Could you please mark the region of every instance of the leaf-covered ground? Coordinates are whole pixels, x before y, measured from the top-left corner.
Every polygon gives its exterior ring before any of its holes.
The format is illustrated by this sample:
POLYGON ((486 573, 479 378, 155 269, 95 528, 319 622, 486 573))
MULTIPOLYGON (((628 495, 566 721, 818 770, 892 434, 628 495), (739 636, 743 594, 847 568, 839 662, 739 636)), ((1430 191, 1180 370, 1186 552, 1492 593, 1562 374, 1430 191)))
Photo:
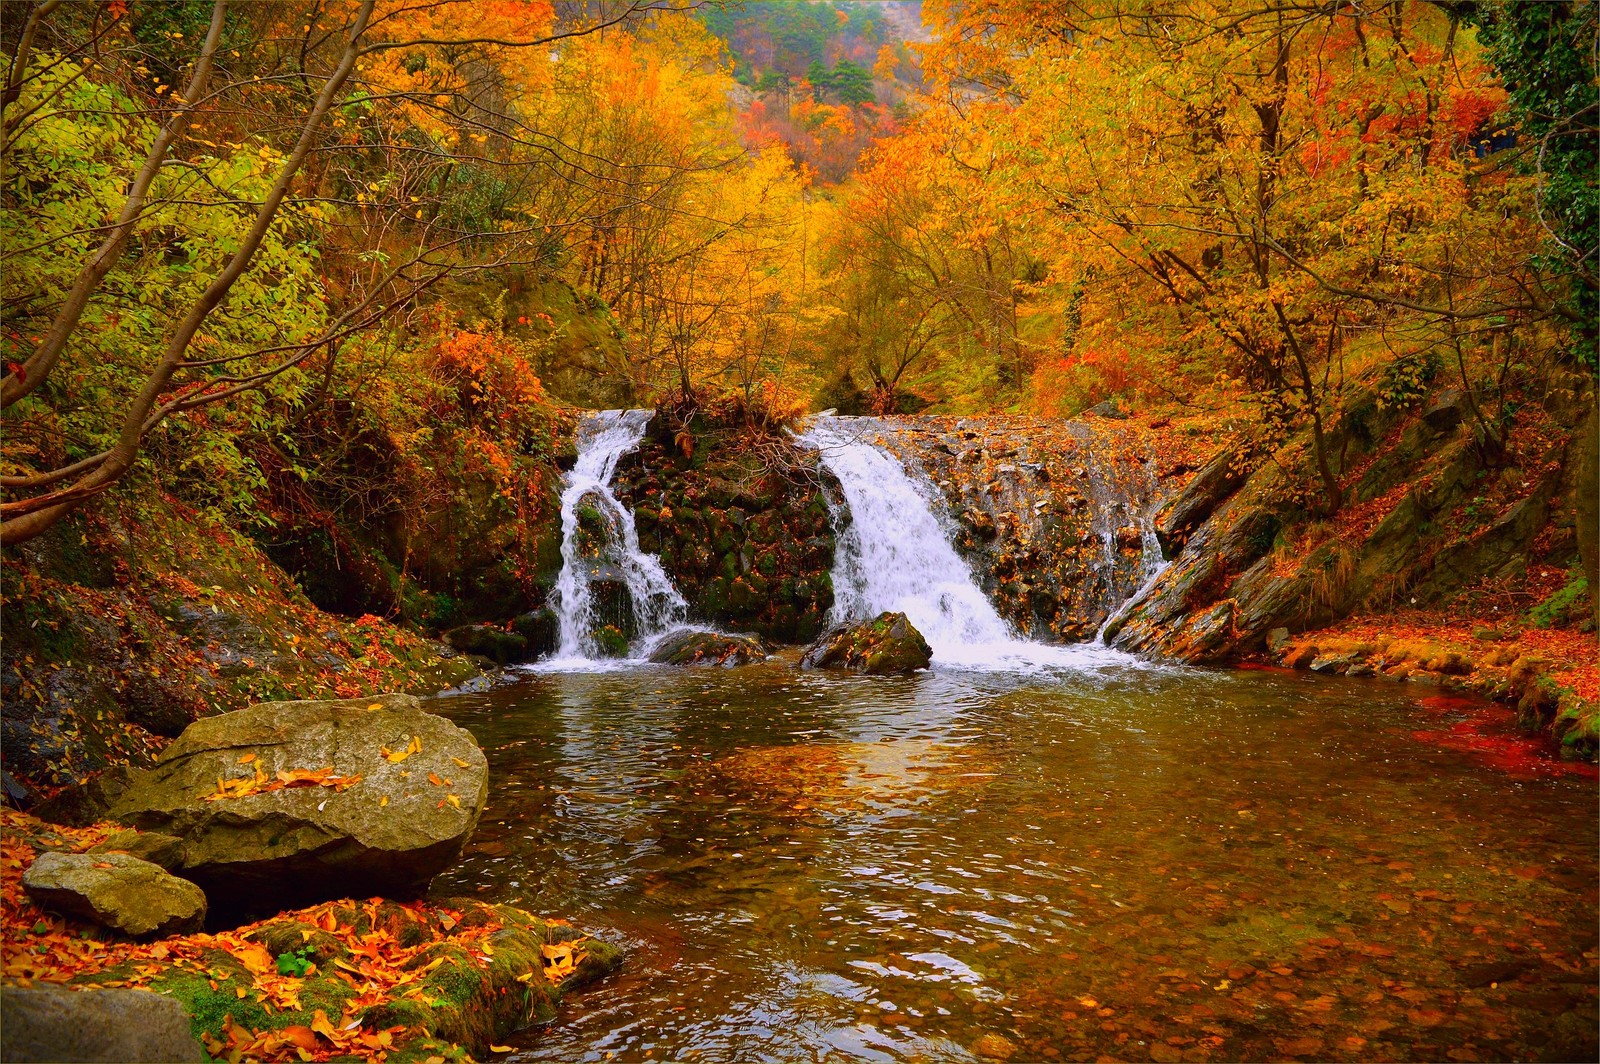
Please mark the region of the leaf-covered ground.
POLYGON ((0 927, 5 985, 24 986, 37 982, 148 989, 175 997, 190 1014, 193 1031, 212 1056, 233 1061, 358 1059, 388 1061, 463 1059, 496 1049, 495 1043, 533 1020, 549 1016, 561 991, 603 975, 617 964, 617 950, 587 938, 561 920, 543 920, 515 907, 464 900, 449 904, 349 899, 313 906, 233 929, 140 942, 121 939, 85 923, 55 916, 35 906, 22 890, 21 875, 40 851, 81 852, 104 840, 116 827, 105 823, 80 830, 50 825, 16 811, 0 809, 0 893, 5 907, 0 927))

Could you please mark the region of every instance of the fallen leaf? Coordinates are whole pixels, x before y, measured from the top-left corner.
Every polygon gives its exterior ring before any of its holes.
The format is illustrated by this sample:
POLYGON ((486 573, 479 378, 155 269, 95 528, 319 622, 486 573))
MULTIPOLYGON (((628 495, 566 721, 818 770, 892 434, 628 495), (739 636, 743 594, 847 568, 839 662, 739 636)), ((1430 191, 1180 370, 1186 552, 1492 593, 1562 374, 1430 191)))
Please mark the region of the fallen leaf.
POLYGON ((238 758, 237 763, 243 765, 256 761, 258 755, 252 751, 252 753, 248 753, 238 758))

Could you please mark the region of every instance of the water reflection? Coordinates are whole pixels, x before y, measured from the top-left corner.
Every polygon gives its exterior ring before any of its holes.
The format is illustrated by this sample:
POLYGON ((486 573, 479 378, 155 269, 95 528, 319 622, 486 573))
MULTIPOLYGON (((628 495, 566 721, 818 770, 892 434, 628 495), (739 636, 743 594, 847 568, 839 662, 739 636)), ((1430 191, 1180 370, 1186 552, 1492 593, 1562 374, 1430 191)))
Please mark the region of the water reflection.
POLYGON ((1395 688, 1355 681, 1127 668, 1035 678, 942 673, 888 681, 797 672, 781 662, 756 667, 539 675, 508 689, 436 700, 434 707, 475 731, 493 770, 491 802, 466 860, 436 884, 435 894, 475 893, 615 930, 631 951, 624 973, 567 1005, 555 1026, 522 1037, 520 1059, 967 1060, 986 1035, 1004 1038, 1022 1059, 1559 1059, 1596 1054, 1594 782, 1582 776, 1506 776, 1464 752, 1418 741, 1416 731, 1439 720, 1395 688))

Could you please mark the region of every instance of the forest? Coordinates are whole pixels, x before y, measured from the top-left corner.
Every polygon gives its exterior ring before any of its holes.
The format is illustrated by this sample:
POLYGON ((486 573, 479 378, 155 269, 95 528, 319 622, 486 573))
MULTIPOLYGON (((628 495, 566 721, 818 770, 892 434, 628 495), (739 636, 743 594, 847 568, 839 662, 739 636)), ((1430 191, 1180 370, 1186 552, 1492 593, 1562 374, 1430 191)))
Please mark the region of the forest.
POLYGON ((157 990, 161 1006, 105 1001, 109 1059, 575 1059, 716 1058, 751 1038, 768 1060, 799 1054, 783 1033, 811 1028, 840 1059, 1586 1059, 1597 1050, 1592 789, 1600 730, 1600 185, 1599 4, 1588 0, 6 0, 0 7, 0 524, 1 998, 9 1059, 61 1059, 59 1020, 92 994, 157 990), (945 804, 1020 817, 946 857, 1043 869, 1021 844, 1051 808, 1074 809, 1072 883, 1161 866, 1107 909, 1099 883, 1036 901, 1086 915, 1036 931, 1078 976, 1030 968, 1015 937, 983 938, 1015 884, 950 925, 860 940, 820 929, 836 894, 855 928, 921 903, 823 887, 829 832, 870 805, 938 819, 945 804), (1372 804, 1438 802, 1419 829, 1328 817, 1324 849, 1379 854, 1346 875, 1371 911, 1275 879, 1310 853, 1270 848, 1370 772, 1372 804), (1094 716, 1114 742, 1198 789, 1155 793, 1116 774, 1069 796, 1016 783, 1110 773, 1072 737, 1099 698, 1148 706, 1150 735, 1094 716), (1175 849, 1208 772, 1238 782, 1262 764, 1290 766, 1233 795, 1213 838, 1256 830, 1257 879, 1175 849), (803 884, 722 865, 782 836, 813 872, 803 884), (1509 895, 1476 880, 1450 832, 1487 821, 1509 895), (582 810, 648 856, 605 857, 561 824, 582 810), (1102 828, 1100 803, 1122 789, 1168 833, 1102 828), (961 705, 1028 751, 974 746, 944 706, 961 705), (762 1026, 695 980, 776 995, 762 1026), (864 718, 796 715, 812 677, 864 718), (1228 931, 1195 929, 1159 901, 1165 878, 1228 931), (738 924, 839 950, 774 959, 738 924), (772 991, 755 954, 833 989, 772 991), (1175 768, 1188 736, 1208 748, 1195 778, 1175 768), (638 986, 689 987, 675 1014, 638 986), (893 982, 931 963, 942 994, 893 982), (585 798, 613 768, 630 782, 606 800, 585 798), (605 1018, 632 1007, 669 1037, 605 1018), (730 701, 766 723, 720 722, 730 701))

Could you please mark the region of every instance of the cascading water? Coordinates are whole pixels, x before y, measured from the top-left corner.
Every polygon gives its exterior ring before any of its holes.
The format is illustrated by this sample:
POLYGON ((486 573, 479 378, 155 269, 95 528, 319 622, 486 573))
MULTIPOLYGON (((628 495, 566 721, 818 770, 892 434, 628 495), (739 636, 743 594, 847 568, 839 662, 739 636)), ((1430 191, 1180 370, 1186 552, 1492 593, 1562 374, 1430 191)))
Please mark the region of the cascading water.
POLYGON ((1096 645, 1050 646, 1018 639, 978 586, 967 564, 956 552, 934 513, 935 488, 915 480, 898 458, 874 438, 878 424, 873 420, 818 416, 798 441, 819 451, 821 463, 840 481, 848 516, 837 534, 832 578, 835 600, 833 621, 840 624, 868 619, 883 611, 904 612, 929 643, 935 663, 970 668, 1004 670, 1052 665, 1126 664, 1131 658, 1096 645))
POLYGON ((578 456, 561 496, 562 563, 553 604, 559 623, 559 646, 554 656, 543 664, 548 667, 592 665, 602 654, 593 633, 596 620, 592 584, 599 570, 606 570, 624 583, 631 601, 637 646, 647 648, 665 633, 683 624, 688 605, 656 558, 641 552, 633 512, 613 494, 611 483, 619 460, 639 446, 654 411, 649 410, 610 410, 587 415, 580 426, 577 444, 578 456), (579 529, 581 509, 592 506, 605 526, 606 542, 598 557, 585 556, 579 529))

